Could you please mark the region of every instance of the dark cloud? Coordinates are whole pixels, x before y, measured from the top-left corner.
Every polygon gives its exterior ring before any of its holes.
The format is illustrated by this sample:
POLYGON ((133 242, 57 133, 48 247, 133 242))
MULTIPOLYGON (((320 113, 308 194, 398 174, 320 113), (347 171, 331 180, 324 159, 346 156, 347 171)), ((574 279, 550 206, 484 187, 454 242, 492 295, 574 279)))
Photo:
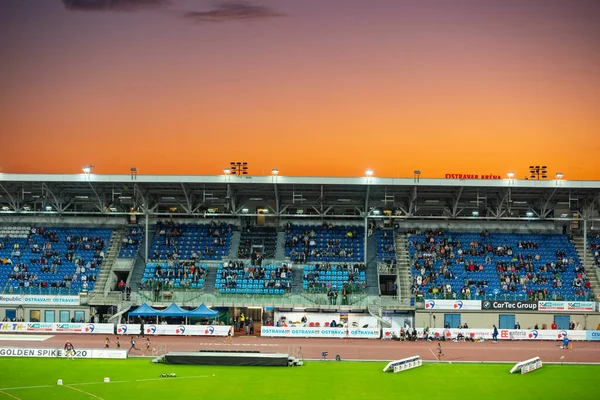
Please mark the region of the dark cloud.
POLYGON ((166 5, 170 0, 62 0, 67 10, 92 11, 133 11, 146 8, 157 8, 166 5))
POLYGON ((268 7, 255 5, 246 2, 233 1, 221 3, 206 11, 188 11, 183 14, 184 18, 188 19, 194 22, 221 22, 241 20, 252 20, 286 16, 283 14, 275 11, 268 7))

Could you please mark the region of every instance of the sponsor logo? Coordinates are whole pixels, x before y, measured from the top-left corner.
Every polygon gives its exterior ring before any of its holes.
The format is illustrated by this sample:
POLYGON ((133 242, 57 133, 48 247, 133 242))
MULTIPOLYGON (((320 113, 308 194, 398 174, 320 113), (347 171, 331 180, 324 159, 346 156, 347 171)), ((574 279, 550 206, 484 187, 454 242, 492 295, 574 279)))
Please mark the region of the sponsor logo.
POLYGON ((567 336, 567 332, 565 331, 560 331, 558 334, 558 338, 561 339, 567 336))
POLYGON ((565 308, 565 303, 563 302, 549 301, 541 301, 543 302, 539 302, 539 309, 542 310, 553 310, 557 311, 564 310, 565 308))
POLYGON ((205 332, 204 330, 205 335, 213 335, 215 330, 213 326, 208 326, 205 330, 205 332))
POLYGON ((600 331, 594 330, 596 331, 587 331, 586 334, 586 340, 591 341, 600 341, 600 331))
POLYGON ((482 304, 484 309, 499 310, 530 310, 534 311, 538 310, 538 302, 513 301, 486 301, 482 304))
POLYGON ((151 325, 146 328, 146 333, 148 334, 152 334, 156 333, 156 329, 157 329, 155 325, 151 325))
POLYGON ((462 309, 463 307, 463 302, 461 301, 456 301, 453 306, 454 309, 462 309))
POLYGON ((127 332, 127 326, 125 325, 120 325, 117 330, 117 333, 120 334, 126 334, 127 332))
POLYGON ((87 333, 93 333, 95 328, 93 324, 89 324, 85 327, 84 331, 87 333))
POLYGON ((593 302, 568 302, 567 305, 567 310, 582 311, 595 311, 595 303, 593 302))
POLYGON ((22 331, 26 330, 25 325, 26 324, 18 323, 4 323, 0 324, 0 331, 22 331))
POLYGON ((0 303, 18 303, 22 302, 22 297, 19 295, 0 295, 0 303))
POLYGON ((431 300, 427 300, 425 303, 425 308, 427 309, 431 309, 435 308, 435 301, 431 300))
POLYGON ((56 331, 63 331, 76 332, 80 332, 86 329, 80 324, 70 324, 67 323, 63 324, 58 324, 56 327, 56 331))
POLYGON ((509 331, 507 330, 501 330, 500 333, 500 337, 503 338, 509 338, 509 331))
POLYGON ((183 335, 184 334, 186 330, 184 326, 178 326, 176 329, 175 333, 179 335, 183 335))
POLYGON ((538 336, 538 331, 536 330, 532 330, 528 333, 528 337, 531 339, 536 339, 538 336))
POLYGON ((28 331, 52 331, 54 326, 50 323, 28 323, 26 327, 27 332, 28 331))

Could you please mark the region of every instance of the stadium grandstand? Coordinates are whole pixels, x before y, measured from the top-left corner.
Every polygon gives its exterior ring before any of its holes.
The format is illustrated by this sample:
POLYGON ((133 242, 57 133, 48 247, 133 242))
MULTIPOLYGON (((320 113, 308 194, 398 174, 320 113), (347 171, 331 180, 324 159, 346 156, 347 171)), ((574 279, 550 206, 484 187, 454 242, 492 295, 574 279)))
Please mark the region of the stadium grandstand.
POLYGON ((4 295, 79 295, 82 307, 92 307, 112 322, 124 317, 130 308, 146 303, 163 308, 173 302, 191 307, 203 304, 228 309, 274 308, 328 310, 362 310, 386 327, 385 313, 391 310, 413 312, 430 299, 481 300, 595 300, 600 292, 598 283, 600 236, 592 229, 599 212, 600 182, 557 180, 536 181, 504 179, 491 180, 355 178, 296 178, 277 175, 265 177, 205 176, 100 175, 89 173, 78 175, 2 175, 0 205, 0 288, 4 295))

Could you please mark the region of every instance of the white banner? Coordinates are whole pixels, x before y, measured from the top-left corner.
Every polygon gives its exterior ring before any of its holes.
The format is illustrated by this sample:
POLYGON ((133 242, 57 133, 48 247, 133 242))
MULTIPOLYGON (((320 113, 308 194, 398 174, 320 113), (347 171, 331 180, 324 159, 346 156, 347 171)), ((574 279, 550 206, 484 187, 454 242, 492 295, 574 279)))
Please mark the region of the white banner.
POLYGON ((584 311, 594 312, 596 309, 596 302, 585 301, 575 302, 551 301, 538 301, 538 309, 541 311, 554 311, 577 312, 586 312, 584 311))
MULTIPOLYGON (((586 341, 586 331, 566 330, 528 330, 498 329, 498 339, 503 340, 562 340, 566 334, 570 340, 586 341)), ((444 336, 448 339, 456 339, 460 333, 466 338, 470 338, 477 339, 482 338, 488 340, 492 340, 493 329, 449 329, 435 328, 429 330, 436 337, 444 336)), ((417 331, 422 332, 422 330, 417 331)))
MULTIPOLYGON (((231 326, 209 325, 167 325, 153 324, 147 325, 144 325, 144 331, 146 335, 170 335, 193 336, 227 336, 231 326)), ((134 326, 133 332, 129 331, 129 327, 133 325, 126 325, 128 334, 137 334, 141 331, 138 324, 136 330, 134 326)), ((117 331, 124 326, 122 325, 118 325, 117 331)))
POLYGON ((114 325, 112 324, 75 323, 48 323, 26 322, 14 323, 16 322, 2 322, 0 325, 0 332, 34 333, 68 333, 91 334, 112 334, 114 330, 114 325))
POLYGON ((376 339, 380 338, 381 329, 377 328, 349 328, 348 330, 344 327, 327 328, 311 327, 267 327, 263 326, 261 329, 261 336, 268 337, 304 337, 309 338, 313 337, 318 338, 345 338, 356 339, 360 338, 371 339, 376 339))
POLYGON ((451 310, 455 311, 468 310, 482 310, 481 300, 425 300, 425 309, 432 310, 451 310))
MULTIPOLYGON (((61 333, 94 334, 114 334, 115 324, 72 323, 53 323, 23 322, 19 323, 11 322, 2 322, 0 325, 0 332, 31 333, 61 333)), ((146 324, 144 327, 144 334, 149 335, 170 335, 193 336, 227 336, 231 326, 207 325, 166 325, 146 324)), ((140 324, 118 324, 117 329, 117 335, 137 335, 141 334, 141 328, 140 324)))
MULTIPOLYGON (((65 356, 63 349, 49 348, 30 348, 8 347, 0 347, 0 357, 26 357, 49 358, 57 358, 65 356)), ((86 358, 109 359, 127 359, 127 350, 94 349, 76 349, 75 358, 86 358)))
POLYGON ((0 295, 0 305, 41 305, 64 306, 80 306, 80 296, 68 296, 24 295, 14 294, 16 295, 0 295))

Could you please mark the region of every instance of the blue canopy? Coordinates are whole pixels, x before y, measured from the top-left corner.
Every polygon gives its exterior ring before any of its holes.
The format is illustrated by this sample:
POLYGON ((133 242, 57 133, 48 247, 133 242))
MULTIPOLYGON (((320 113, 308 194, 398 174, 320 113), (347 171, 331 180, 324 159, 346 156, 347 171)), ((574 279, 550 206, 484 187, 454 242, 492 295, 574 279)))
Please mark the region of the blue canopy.
POLYGON ((154 316, 159 315, 159 311, 153 308, 146 303, 143 303, 140 307, 135 310, 131 312, 129 312, 129 316, 154 316))
POLYGON ((201 305, 196 308, 196 309, 192 310, 187 313, 187 316, 192 317, 214 317, 218 315, 218 311, 216 311, 209 309, 206 305, 202 304, 201 305))
POLYGON ((170 306, 163 310, 158 313, 157 314, 157 315, 162 316, 181 317, 185 317, 189 315, 188 311, 179 307, 176 303, 172 303, 170 306))

